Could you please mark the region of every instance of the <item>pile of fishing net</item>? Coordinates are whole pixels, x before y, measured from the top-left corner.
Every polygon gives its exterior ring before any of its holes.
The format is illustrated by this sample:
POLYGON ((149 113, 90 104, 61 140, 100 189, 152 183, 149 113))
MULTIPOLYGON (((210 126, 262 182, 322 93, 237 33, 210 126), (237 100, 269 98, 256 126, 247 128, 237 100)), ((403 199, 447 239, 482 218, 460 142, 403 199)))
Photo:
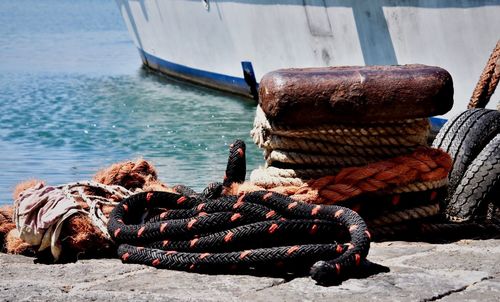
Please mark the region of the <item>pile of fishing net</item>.
POLYGON ((92 181, 83 181, 57 186, 46 185, 42 180, 32 180, 23 182, 17 185, 13 193, 14 205, 0 208, 0 246, 4 252, 28 255, 38 255, 40 259, 45 259, 49 262, 56 261, 73 261, 79 258, 115 256, 116 248, 107 231, 107 222, 110 213, 120 200, 142 191, 170 191, 158 179, 156 170, 150 162, 141 159, 134 162, 130 161, 113 164, 109 167, 97 172, 92 181))

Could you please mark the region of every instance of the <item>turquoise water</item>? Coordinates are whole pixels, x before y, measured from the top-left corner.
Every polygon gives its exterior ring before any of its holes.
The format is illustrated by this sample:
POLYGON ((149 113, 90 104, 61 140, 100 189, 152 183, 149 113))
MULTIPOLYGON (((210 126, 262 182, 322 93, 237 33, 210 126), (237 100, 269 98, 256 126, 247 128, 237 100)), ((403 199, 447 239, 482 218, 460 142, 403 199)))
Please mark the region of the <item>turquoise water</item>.
POLYGON ((262 156, 249 137, 255 108, 253 101, 202 89, 170 80, 142 69, 138 53, 130 39, 115 3, 110 0, 65 1, 45 0, 11 1, 0 1, 0 168, 0 203, 12 203, 11 192, 16 183, 31 178, 43 179, 50 184, 58 184, 90 178, 98 169, 119 161, 143 158, 152 161, 159 173, 161 180, 169 184, 183 183, 199 190, 211 181, 221 181, 225 168, 228 146, 236 137, 247 141, 248 170, 256 167, 262 160, 262 156))

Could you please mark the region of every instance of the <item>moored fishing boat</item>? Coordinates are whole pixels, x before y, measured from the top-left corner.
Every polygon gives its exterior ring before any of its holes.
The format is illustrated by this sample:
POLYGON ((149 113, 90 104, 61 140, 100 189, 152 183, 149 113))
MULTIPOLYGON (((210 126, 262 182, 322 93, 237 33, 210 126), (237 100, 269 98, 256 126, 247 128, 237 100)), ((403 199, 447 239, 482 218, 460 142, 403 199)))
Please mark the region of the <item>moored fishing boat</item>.
POLYGON ((245 0, 219 1, 177 0, 169 1, 147 0, 142 1, 116 0, 131 36, 146 66, 172 76, 207 86, 247 96, 257 95, 255 87, 265 73, 279 68, 351 65, 388 65, 418 63, 443 67, 453 75, 455 91, 455 106, 446 116, 451 116, 464 109, 487 59, 500 35, 500 0, 471 1, 424 1, 402 0, 398 1, 378 0, 373 1, 317 0, 245 0))

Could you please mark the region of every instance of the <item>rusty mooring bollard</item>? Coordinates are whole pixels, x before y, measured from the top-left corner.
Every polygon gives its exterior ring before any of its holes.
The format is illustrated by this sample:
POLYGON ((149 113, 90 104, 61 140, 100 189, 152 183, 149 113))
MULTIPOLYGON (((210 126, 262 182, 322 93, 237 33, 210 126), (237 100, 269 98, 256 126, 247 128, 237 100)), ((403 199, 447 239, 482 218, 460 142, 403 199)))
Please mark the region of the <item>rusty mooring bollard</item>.
POLYGON ((360 121, 365 122, 398 120, 420 118, 443 114, 450 110, 453 104, 453 85, 451 75, 443 68, 421 65, 406 65, 402 66, 331 67, 323 68, 285 69, 270 72, 261 79, 259 95, 259 104, 269 120, 279 124, 313 126, 327 123, 360 121))

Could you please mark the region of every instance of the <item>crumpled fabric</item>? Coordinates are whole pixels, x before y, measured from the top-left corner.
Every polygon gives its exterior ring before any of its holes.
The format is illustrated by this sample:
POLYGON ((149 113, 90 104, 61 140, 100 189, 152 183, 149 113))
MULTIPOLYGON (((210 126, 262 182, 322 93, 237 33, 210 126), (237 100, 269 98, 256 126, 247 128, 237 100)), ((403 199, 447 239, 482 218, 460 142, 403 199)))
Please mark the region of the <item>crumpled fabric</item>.
POLYGON ((45 186, 41 183, 33 187, 23 191, 15 202, 14 217, 16 228, 20 234, 20 238, 29 244, 35 246, 39 246, 38 251, 42 251, 50 247, 52 256, 56 262, 59 258, 61 253, 61 246, 59 241, 59 237, 63 222, 76 213, 83 212, 74 200, 67 197, 64 191, 60 188, 49 186, 45 186))

